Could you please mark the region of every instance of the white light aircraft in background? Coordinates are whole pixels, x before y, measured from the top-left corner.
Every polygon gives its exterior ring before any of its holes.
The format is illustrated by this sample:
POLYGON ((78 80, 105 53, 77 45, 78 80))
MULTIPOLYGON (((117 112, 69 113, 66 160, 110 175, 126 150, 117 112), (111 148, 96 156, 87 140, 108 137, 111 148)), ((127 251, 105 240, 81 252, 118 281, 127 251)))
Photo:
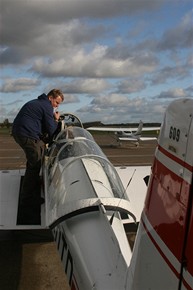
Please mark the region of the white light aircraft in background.
POLYGON ((130 128, 124 127, 90 127, 86 129, 89 131, 95 131, 112 132, 115 134, 116 140, 117 141, 119 145, 121 145, 121 141, 128 141, 132 142, 136 144, 136 146, 139 146, 139 141, 146 141, 153 140, 157 140, 157 137, 150 137, 142 136, 142 132, 147 131, 145 132, 156 131, 160 131, 160 127, 143 127, 143 123, 140 119, 139 126, 137 127, 128 127, 130 128))
MULTIPOLYGON (((63 265, 72 290, 145 290, 150 289, 193 290, 193 156, 192 152, 193 136, 193 99, 181 99, 171 103, 166 111, 165 117, 162 124, 146 196, 144 204, 143 186, 139 186, 142 177, 139 173, 142 166, 122 174, 122 182, 117 172, 121 171, 121 168, 114 168, 92 137, 89 132, 81 127, 66 125, 66 115, 63 121, 64 128, 59 133, 48 149, 42 170, 43 183, 42 194, 45 198, 45 204, 41 206, 39 223, 29 225, 20 212, 19 199, 19 193, 20 179, 23 172, 19 171, 1 171, 0 214, 0 229, 5 230, 9 229, 50 228, 56 241, 63 265), (139 225, 133 251, 129 245, 125 231, 125 224, 135 223, 139 220, 139 225), (129 192, 134 189, 133 198, 129 192), (142 204, 136 209, 135 207, 138 203, 142 204)), ((69 115, 68 119, 73 120, 77 118, 69 115)))

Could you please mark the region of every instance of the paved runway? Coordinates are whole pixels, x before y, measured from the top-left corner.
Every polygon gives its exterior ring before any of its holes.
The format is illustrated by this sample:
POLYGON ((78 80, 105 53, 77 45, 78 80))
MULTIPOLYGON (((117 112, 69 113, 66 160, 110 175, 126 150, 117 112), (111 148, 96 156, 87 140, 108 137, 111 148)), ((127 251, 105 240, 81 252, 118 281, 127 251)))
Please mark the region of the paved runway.
MULTIPOLYGON (((56 247, 56 246, 48 229, 44 231, 0 231, 0 289, 4 290, 61 290, 69 289, 56 247)), ((133 144, 123 143, 121 147, 115 146, 114 141, 111 135, 99 135, 93 136, 111 162, 115 165, 151 165, 153 160, 156 145, 156 141, 142 142, 138 148, 133 144)), ((23 152, 17 144, 16 144, 11 136, 4 136, 0 135, 0 170, 7 170, 12 169, 25 168, 25 157, 23 152)))

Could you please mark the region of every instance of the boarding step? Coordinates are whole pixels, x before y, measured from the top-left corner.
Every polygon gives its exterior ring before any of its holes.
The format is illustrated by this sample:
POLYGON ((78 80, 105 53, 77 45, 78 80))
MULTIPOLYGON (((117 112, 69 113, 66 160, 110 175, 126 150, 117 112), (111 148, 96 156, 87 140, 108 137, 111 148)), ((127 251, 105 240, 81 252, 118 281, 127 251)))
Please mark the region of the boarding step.
POLYGON ((24 169, 18 170, 4 170, 0 171, 0 230, 38 229, 46 228, 45 223, 45 204, 39 205, 34 206, 22 207, 19 202, 19 195, 21 187, 22 179, 24 175, 25 171, 24 169))

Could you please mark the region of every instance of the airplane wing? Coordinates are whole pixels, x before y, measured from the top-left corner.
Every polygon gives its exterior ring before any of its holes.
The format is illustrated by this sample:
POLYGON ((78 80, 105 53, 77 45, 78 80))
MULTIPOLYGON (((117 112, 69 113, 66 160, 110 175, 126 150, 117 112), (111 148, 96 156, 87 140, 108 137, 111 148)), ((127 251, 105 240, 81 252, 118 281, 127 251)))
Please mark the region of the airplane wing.
POLYGON ((136 141, 134 140, 139 141, 146 141, 157 140, 157 138, 155 137, 141 137, 137 138, 133 137, 119 137, 119 141, 136 141))
POLYGON ((142 131, 159 131, 161 127, 144 127, 143 126, 142 131))
MULTIPOLYGON (((46 223, 45 213, 46 211, 45 204, 42 205, 39 214, 39 221, 34 225, 23 225, 18 223, 19 201, 19 195, 21 180, 24 175, 24 169, 17 170, 0 170, 0 185, 1 183, 0 192, 0 230, 39 229, 44 229, 49 227, 46 223)), ((142 210, 147 189, 144 178, 150 174, 150 166, 128 166, 126 167, 115 167, 120 177, 125 188, 126 188, 129 181, 133 175, 131 182, 126 191, 126 195, 127 194, 131 203, 131 208, 133 209, 133 213, 136 217, 137 222, 139 221, 142 210)))
MULTIPOLYGON (((124 132, 122 131, 127 132, 127 131, 130 132, 137 131, 138 129, 138 127, 89 127, 85 130, 91 131, 95 131, 112 132, 124 132)), ((144 127, 143 126, 142 131, 159 131, 160 129, 160 127, 144 127)))
POLYGON ((131 128, 126 127, 128 128, 124 127, 90 127, 86 129, 89 131, 97 131, 112 132, 117 132, 128 131, 130 132, 135 131, 139 128, 135 127, 129 127, 131 128))
POLYGON ((126 193, 131 203, 132 211, 136 218, 137 223, 140 219, 143 208, 147 190, 147 185, 146 181, 149 177, 151 170, 151 166, 121 166, 119 167, 115 167, 120 177, 125 189, 126 189, 126 193), (129 182, 129 186, 127 188, 127 186, 129 182))

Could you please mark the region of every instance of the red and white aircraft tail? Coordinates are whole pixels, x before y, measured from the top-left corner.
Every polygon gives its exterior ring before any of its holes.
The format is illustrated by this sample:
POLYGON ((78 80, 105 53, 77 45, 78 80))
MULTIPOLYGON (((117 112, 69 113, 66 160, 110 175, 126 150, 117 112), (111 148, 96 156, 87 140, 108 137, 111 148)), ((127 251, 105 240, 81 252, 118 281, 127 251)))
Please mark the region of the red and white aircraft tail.
POLYGON ((193 186, 193 100, 189 99, 181 99, 171 103, 166 112, 160 134, 156 151, 155 158, 149 183, 144 209, 142 213, 130 266, 126 289, 151 289, 162 290, 193 289, 193 186))

